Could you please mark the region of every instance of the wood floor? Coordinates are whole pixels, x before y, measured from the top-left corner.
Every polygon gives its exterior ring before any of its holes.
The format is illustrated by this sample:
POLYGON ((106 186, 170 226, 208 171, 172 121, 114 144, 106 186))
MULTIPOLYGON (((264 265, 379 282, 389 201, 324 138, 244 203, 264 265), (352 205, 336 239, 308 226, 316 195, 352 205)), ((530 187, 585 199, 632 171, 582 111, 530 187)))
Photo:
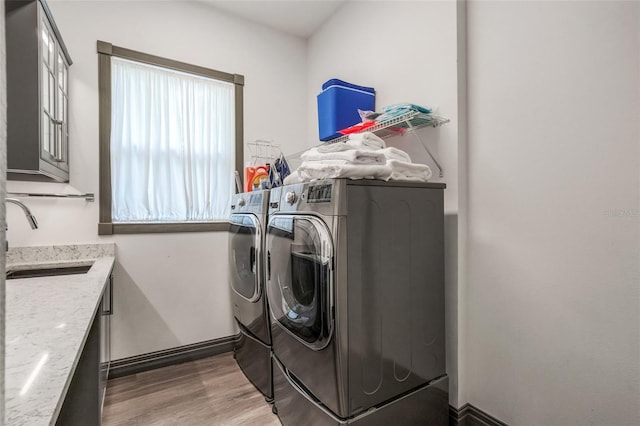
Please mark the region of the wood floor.
POLYGON ((263 396, 245 377, 237 365, 231 353, 227 353, 213 357, 115 379, 108 381, 103 418, 103 426, 151 426, 168 425, 175 426, 238 425, 257 426, 280 425, 278 418, 272 414, 270 405, 266 403, 263 396))

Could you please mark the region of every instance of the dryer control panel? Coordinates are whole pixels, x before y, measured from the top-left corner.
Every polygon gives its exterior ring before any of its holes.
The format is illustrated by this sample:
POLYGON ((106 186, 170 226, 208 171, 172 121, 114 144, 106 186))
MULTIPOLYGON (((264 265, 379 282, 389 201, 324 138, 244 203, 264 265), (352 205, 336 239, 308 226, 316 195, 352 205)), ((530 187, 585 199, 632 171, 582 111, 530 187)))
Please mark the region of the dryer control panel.
POLYGON ((272 195, 275 190, 281 189, 281 196, 275 212, 283 213, 298 212, 298 213, 311 212, 317 215, 328 216, 345 215, 347 207, 345 202, 340 202, 345 198, 347 179, 328 179, 314 182, 292 184, 272 189, 272 195))
POLYGON ((308 186, 307 201, 309 203, 315 203, 330 202, 332 193, 332 184, 319 184, 318 185, 308 186))

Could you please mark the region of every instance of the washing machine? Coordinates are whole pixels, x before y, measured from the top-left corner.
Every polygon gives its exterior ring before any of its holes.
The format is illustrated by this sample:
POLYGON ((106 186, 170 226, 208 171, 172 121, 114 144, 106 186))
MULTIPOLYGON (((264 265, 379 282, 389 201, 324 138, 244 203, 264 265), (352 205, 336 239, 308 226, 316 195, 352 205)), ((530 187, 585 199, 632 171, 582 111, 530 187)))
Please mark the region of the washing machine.
POLYGON ((445 367, 443 192, 446 185, 438 183, 414 183, 367 180, 333 179, 282 187, 279 208, 269 218, 267 230, 267 292, 269 301, 273 347, 275 409, 283 425, 389 425, 448 425, 448 380, 445 367))
POLYGON ((240 332, 239 337, 234 344, 234 356, 243 373, 265 396, 269 402, 273 397, 271 350, 272 343, 265 283, 265 270, 264 249, 270 190, 262 190, 253 192, 236 194, 232 197, 229 234, 229 274, 233 315, 240 332))

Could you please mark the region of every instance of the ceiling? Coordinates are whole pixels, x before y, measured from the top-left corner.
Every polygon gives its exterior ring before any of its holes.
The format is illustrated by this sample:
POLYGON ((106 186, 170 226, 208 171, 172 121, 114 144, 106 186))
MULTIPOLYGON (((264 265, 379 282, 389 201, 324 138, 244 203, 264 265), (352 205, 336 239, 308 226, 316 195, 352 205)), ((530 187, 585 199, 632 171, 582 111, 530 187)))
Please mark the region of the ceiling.
POLYGON ((322 26, 346 0, 224 0, 207 0, 212 6, 248 20, 294 35, 307 38, 322 26))

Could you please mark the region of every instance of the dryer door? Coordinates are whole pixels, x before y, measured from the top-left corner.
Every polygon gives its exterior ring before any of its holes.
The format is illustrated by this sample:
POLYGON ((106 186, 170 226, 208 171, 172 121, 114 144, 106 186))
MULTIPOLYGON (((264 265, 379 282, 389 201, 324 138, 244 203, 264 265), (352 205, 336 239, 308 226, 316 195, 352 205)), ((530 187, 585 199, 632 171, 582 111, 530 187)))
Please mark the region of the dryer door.
POLYGON ((334 249, 330 232, 325 223, 316 217, 299 215, 275 215, 270 219, 267 234, 267 248, 269 259, 267 275, 267 293, 272 316, 285 331, 310 348, 320 350, 328 345, 333 331, 333 275, 332 266, 334 249))
POLYGON ((261 248, 262 236, 258 218, 252 214, 234 214, 230 216, 229 243, 230 267, 230 280, 232 289, 238 294, 249 301, 253 302, 259 299, 260 295, 260 283, 259 279, 261 264, 261 248))

